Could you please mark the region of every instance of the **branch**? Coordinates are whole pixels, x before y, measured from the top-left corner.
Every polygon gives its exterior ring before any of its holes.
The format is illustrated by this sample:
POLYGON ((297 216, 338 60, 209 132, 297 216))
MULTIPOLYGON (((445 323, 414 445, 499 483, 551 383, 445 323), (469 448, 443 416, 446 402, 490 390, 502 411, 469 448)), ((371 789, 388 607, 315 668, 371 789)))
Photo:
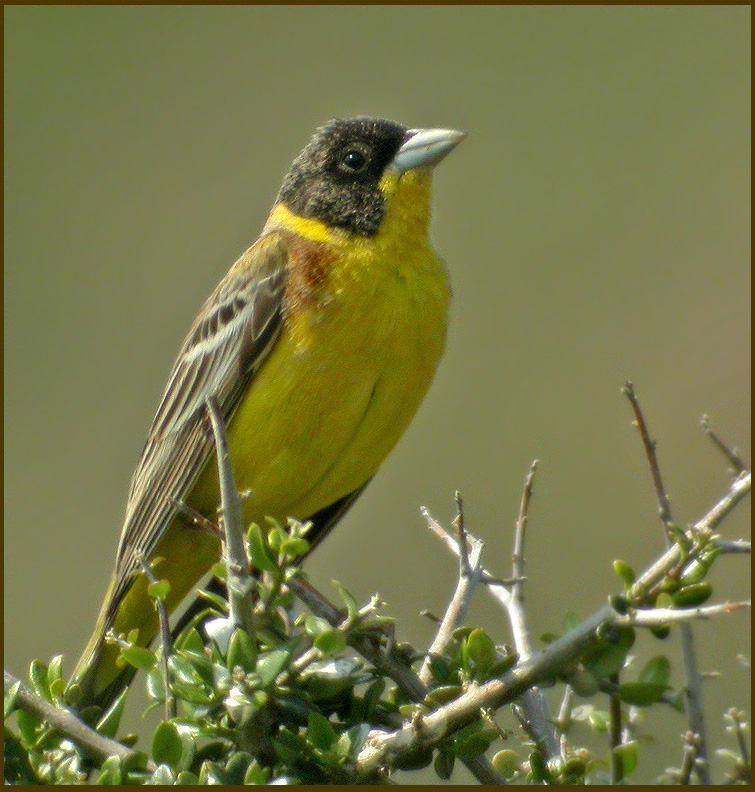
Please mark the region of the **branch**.
POLYGON ((452 639, 454 631, 463 624, 473 593, 482 576, 481 556, 484 546, 482 542, 473 537, 469 538, 469 548, 464 527, 463 509, 461 499, 457 491, 456 498, 458 511, 456 521, 458 536, 458 546, 463 550, 459 554, 459 576, 456 589, 433 640, 428 650, 419 674, 419 679, 425 686, 431 682, 431 656, 441 655, 452 639))
MULTIPOLYGON (((635 422, 641 437, 648 461, 659 506, 659 515, 668 534, 674 527, 672 522, 670 504, 661 476, 656 453, 656 441, 651 439, 645 420, 634 391, 633 384, 627 380, 622 390, 630 402, 635 416, 635 422)), ((667 534, 667 544, 670 540, 667 534)))
MULTIPOLYGON (((158 613, 162 651, 161 665, 165 689, 165 719, 169 720, 176 715, 176 702, 170 686, 168 663, 172 648, 171 637, 168 615, 164 599, 159 596, 154 596, 153 601, 158 613)), ((137 559, 150 584, 157 584, 158 580, 154 572, 145 559, 144 555, 140 553, 137 559)))
MULTIPOLYGON (((383 653, 377 640, 362 632, 352 632, 347 634, 348 643, 379 671, 393 680, 402 691, 414 702, 422 702, 429 691, 404 659, 398 657, 392 647, 389 652, 383 653)), ((334 627, 339 627, 346 615, 310 584, 294 577, 286 584, 309 609, 312 613, 325 619, 334 627)), ((503 785, 507 783, 503 776, 494 769, 485 756, 479 756, 463 762, 480 783, 490 785, 503 785)))
POLYGON ((730 602, 692 608, 663 608, 639 609, 615 620, 617 624, 625 626, 650 627, 673 623, 684 623, 698 619, 707 619, 712 616, 731 613, 738 610, 751 607, 751 601, 743 601, 739 602, 730 602))
POLYGON ((722 453, 734 470, 735 474, 740 474, 748 470, 748 467, 737 453, 735 449, 730 449, 718 436, 711 428, 708 414, 702 416, 701 423, 703 430, 717 449, 722 453))
POLYGON ((246 551, 240 496, 235 482, 225 430, 215 397, 210 395, 204 403, 211 423, 215 441, 221 501, 221 510, 225 539, 224 543, 229 609, 229 619, 215 619, 207 625, 213 633, 213 637, 222 644, 226 643, 233 629, 241 626, 253 640, 256 633, 253 604, 251 600, 253 581, 249 574, 249 562, 246 551))
MULTIPOLYGON (((531 498, 534 475, 537 465, 536 459, 532 464, 526 479, 515 530, 515 545, 513 557, 513 578, 509 581, 501 581, 482 568, 482 580, 487 586, 488 590, 503 606, 509 619, 515 647, 521 661, 527 659, 533 653, 527 630, 523 606, 524 539, 529 505, 531 498), (505 586, 518 586, 518 597, 505 586)), ((560 756, 556 732, 551 722, 547 701, 541 690, 527 689, 514 710, 523 727, 548 760, 560 756)), ((459 544, 426 509, 422 506, 421 511, 430 529, 458 559, 462 557, 459 544)))
MULTIPOLYGON (((103 736, 82 722, 72 710, 59 708, 31 691, 30 689, 6 670, 4 674, 4 687, 6 691, 11 687, 18 685, 15 700, 22 709, 42 719, 61 735, 74 741, 82 750, 84 754, 99 763, 111 756, 116 756, 124 760, 139 756, 136 752, 116 741, 103 736)), ((156 768, 153 762, 145 757, 147 770, 153 772, 156 768)))
MULTIPOLYGON (((552 642, 546 649, 519 663, 501 678, 491 680, 481 685, 471 684, 465 693, 429 714, 407 723, 400 729, 392 733, 372 732, 356 758, 357 769, 368 772, 391 763, 393 757, 404 752, 433 746, 478 717, 480 708, 496 709, 514 700, 527 690, 547 678, 551 678, 596 640, 596 632, 602 625, 619 624, 622 617, 606 604, 565 635, 552 642)), ((751 489, 751 478, 749 473, 734 480, 727 494, 691 529, 706 531, 719 524, 751 489)), ((678 566, 681 555, 680 545, 676 544, 669 549, 637 579, 637 584, 644 589, 649 588, 678 566)))
POLYGON ((751 542, 744 540, 717 540, 713 542, 714 547, 721 551, 722 553, 735 554, 751 554, 751 542))
MULTIPOLYGON (((707 785, 711 785, 710 765, 709 760, 702 693, 702 679, 699 671, 692 630, 689 625, 685 624, 680 627, 680 637, 682 648, 687 694, 689 705, 689 723, 692 730, 698 736, 695 769, 701 783, 707 785)), ((623 391, 629 400, 635 415, 636 422, 646 453, 659 505, 659 514, 664 526, 667 546, 671 545, 671 537, 677 531, 672 519, 670 504, 662 479, 656 453, 656 442, 650 438, 648 428, 631 382, 626 382, 623 391)), ((728 449, 710 429, 707 418, 703 418, 703 427, 714 442, 740 473, 744 470, 744 466, 736 455, 728 449)))

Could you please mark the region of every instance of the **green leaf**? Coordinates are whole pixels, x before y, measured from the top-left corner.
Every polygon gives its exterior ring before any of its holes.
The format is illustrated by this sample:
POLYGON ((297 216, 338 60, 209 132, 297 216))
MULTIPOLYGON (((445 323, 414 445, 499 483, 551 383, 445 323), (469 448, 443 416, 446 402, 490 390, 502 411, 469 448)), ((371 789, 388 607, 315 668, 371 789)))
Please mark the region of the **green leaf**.
POLYGON ((661 625, 654 625, 649 628, 651 633, 657 638, 661 640, 667 639, 670 634, 671 630, 671 624, 663 624, 661 625))
POLYGON ((283 543, 289 539, 288 535, 280 526, 276 526, 269 529, 266 535, 268 547, 275 553, 279 552, 283 543))
POLYGON ((37 729, 40 724, 40 719, 23 709, 18 709, 16 716, 20 734, 24 745, 27 749, 35 743, 37 738, 37 729))
POLYGON ((195 705, 208 705, 214 703, 214 698, 202 687, 198 687, 196 683, 189 684, 179 681, 175 681, 171 687, 172 691, 177 698, 195 705))
POLYGON ((615 632, 611 632, 609 636, 601 639, 598 644, 588 649, 584 654, 583 662, 587 670, 591 671, 597 678, 603 678, 619 672, 625 663, 626 657, 635 640, 635 631, 631 628, 618 628, 615 632))
POLYGON ((423 703, 432 708, 435 708, 449 702, 461 694, 463 688, 458 685, 445 685, 432 689, 426 696, 423 703))
POLYGON ((622 701, 637 706, 648 706, 661 700, 668 686, 659 684, 636 682, 623 683, 619 687, 619 694, 622 701))
POLYGON ((121 651, 120 657, 135 668, 140 669, 150 669, 156 664, 156 658, 153 652, 143 647, 131 646, 121 651))
POLYGON ((482 630, 474 628, 467 638, 462 649, 462 661, 465 669, 476 681, 483 681, 486 677, 488 671, 497 659, 495 645, 488 635, 482 630))
POLYGON ((260 656, 257 663, 256 672, 259 676, 263 687, 272 683, 278 675, 286 666, 290 656, 297 642, 292 642, 288 647, 277 649, 260 656))
POLYGON ((586 771, 586 763, 584 759, 577 757, 572 757, 566 760, 563 766, 562 775, 566 783, 575 783, 584 778, 586 771))
POLYGON ((638 760, 637 753, 638 741, 631 741, 615 747, 612 752, 621 759, 624 775, 631 775, 636 769, 638 760))
POLYGON ((178 773, 176 777, 176 785, 180 786, 189 785, 199 785, 199 779, 197 775, 189 771, 184 770, 178 773))
POLYGON ((309 712, 307 736, 309 741, 313 746, 322 750, 328 750, 337 738, 337 734, 328 720, 328 719, 316 711, 313 710, 309 712))
POLYGON ((349 739, 349 753, 352 757, 356 756, 363 746, 365 741, 371 730, 371 723, 359 723, 349 728, 347 732, 349 739))
POLYGON ((660 655, 651 659, 640 672, 638 678, 638 682, 669 686, 671 666, 667 657, 660 655))
POLYGON ((445 751, 438 751, 438 752, 434 761, 434 768, 437 774, 441 779, 446 780, 450 779, 451 777, 455 761, 454 755, 445 751))
POLYGON ((170 581, 163 579, 148 585, 147 590, 148 595, 152 598, 164 602, 165 602, 170 591, 170 581))
POLYGON ((199 632, 195 627, 192 627, 184 631, 174 645, 176 650, 184 650, 203 654, 204 650, 204 644, 201 636, 199 632))
POLYGON ((165 764, 159 765, 150 778, 150 785, 174 785, 176 780, 175 776, 170 767, 165 764))
POLYGON ((152 744, 152 755, 154 760, 157 764, 166 765, 172 768, 176 768, 181 758, 183 751, 183 747, 181 738, 175 725, 169 721, 162 721, 154 732, 152 744))
POLYGON ((29 672, 30 686, 34 693, 49 701, 51 697, 49 689, 47 673, 48 670, 46 665, 40 661, 35 659, 31 662, 29 672))
POLYGON ((168 657, 168 667, 175 679, 186 684, 194 685, 197 684, 202 684, 202 678, 190 662, 184 657, 175 654, 168 657))
POLYGON ((519 655, 513 652, 497 660, 492 664, 488 670, 488 678, 501 677, 512 668, 515 666, 519 659, 519 655))
POLYGON ((429 654, 429 661, 430 669, 435 680, 440 683, 444 684, 458 681, 453 668, 449 660, 442 656, 434 654, 429 654))
POLYGON ((310 544, 307 540, 300 538, 295 539, 287 539, 281 544, 280 553, 290 558, 300 558, 310 551, 310 544))
POLYGON ((304 624, 306 633, 314 638, 322 632, 333 629, 332 628, 329 622, 323 618, 314 616, 307 616, 304 624))
POLYGON ((125 701, 127 690, 125 688, 118 697, 102 716, 94 729, 100 734, 109 738, 115 738, 125 706, 125 701))
POLYGON ((229 670, 233 670, 236 666, 240 666, 245 672, 251 672, 255 670, 257 659, 257 648, 247 633, 242 629, 238 628, 233 633, 230 640, 227 657, 227 666, 229 670))
POLYGON ((331 628, 326 631, 320 632, 314 639, 314 646, 326 656, 335 654, 343 650, 347 644, 347 636, 341 631, 335 628, 331 628))
POLYGON ((4 718, 7 719, 15 711, 17 704, 18 691, 19 691, 22 682, 18 680, 9 687, 9 688, 5 690, 4 703, 4 718))
POLYGON ((121 759, 116 756, 109 756, 102 764, 100 773, 96 782, 99 785, 122 785, 121 759))
POLYGON ((49 664, 47 671, 47 682, 50 687, 54 682, 63 678, 62 671, 62 667, 63 655, 58 655, 53 657, 49 664))
POLYGON ((538 751, 533 751, 529 757, 529 762, 533 781, 539 783, 544 781, 549 783, 552 780, 544 755, 538 751))
POLYGON ((519 760, 515 751, 510 749, 504 749, 499 751, 492 757, 491 762, 494 768, 502 775, 508 779, 514 776, 520 769, 520 765, 519 760))
POLYGON ((620 559, 616 559, 613 563, 614 572, 621 578, 627 588, 633 584, 635 580, 635 573, 632 567, 626 562, 620 559))
POLYGON ((583 670, 577 670, 567 678, 568 683, 572 688, 576 694, 582 697, 590 697, 599 691, 599 683, 594 674, 589 671, 583 670))
POLYGON ((610 720, 609 715, 606 711, 600 710, 593 710, 589 713, 588 722, 593 730, 600 733, 607 733, 610 720))
POLYGON ((279 569, 269 550, 264 532, 258 525, 253 523, 250 528, 247 535, 253 568, 253 569, 271 572, 275 572, 279 569))
POLYGON ((705 602, 712 594, 712 587, 709 582, 704 581, 699 583, 694 583, 683 587, 673 594, 673 599, 674 605, 678 608, 689 608, 698 606, 705 602))
POLYGON ((232 753, 225 766, 225 775, 226 773, 225 783, 229 785, 239 785, 242 783, 249 765, 251 764, 252 758, 251 754, 245 751, 238 751, 232 753))
POLYGON ((256 759, 251 762, 246 771, 243 781, 244 785, 266 785, 270 779, 271 773, 269 768, 261 766, 256 759))
POLYGON ((147 674, 146 682, 148 695, 157 702, 161 702, 165 700, 165 686, 162 668, 158 666, 154 666, 147 674))
POLYGON ((52 700, 57 704, 65 704, 65 693, 67 689, 67 684, 65 680, 60 678, 54 680, 50 685, 50 691, 52 700))
POLYGON ((358 606, 355 599, 347 589, 337 580, 332 580, 331 582, 337 590, 341 598, 347 609, 347 620, 350 622, 355 620, 358 615, 358 606))
POLYGON ((702 581, 705 577, 709 568, 709 564, 704 562, 699 559, 695 559, 687 566, 680 580, 683 586, 686 585, 702 581))
POLYGON ((454 740, 451 744, 451 749, 456 757, 462 761, 475 758, 485 752, 499 735, 495 729, 484 729, 473 733, 466 737, 458 740, 454 740))

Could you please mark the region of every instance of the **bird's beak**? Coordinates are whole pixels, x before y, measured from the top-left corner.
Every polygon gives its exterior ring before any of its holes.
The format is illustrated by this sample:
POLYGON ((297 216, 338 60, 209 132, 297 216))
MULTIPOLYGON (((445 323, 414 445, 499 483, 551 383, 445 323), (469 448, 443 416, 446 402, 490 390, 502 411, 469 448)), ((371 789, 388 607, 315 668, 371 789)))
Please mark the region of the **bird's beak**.
POLYGON ((407 131, 405 139, 389 166, 401 173, 415 168, 435 166, 443 159, 466 137, 466 133, 460 131, 445 129, 412 129, 407 131))

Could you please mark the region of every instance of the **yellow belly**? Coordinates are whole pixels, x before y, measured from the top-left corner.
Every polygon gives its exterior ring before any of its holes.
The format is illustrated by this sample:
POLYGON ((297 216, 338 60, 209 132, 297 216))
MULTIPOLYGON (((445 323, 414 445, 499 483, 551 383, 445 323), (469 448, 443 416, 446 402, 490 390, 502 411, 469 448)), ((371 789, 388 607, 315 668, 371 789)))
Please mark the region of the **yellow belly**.
MULTIPOLYGON (((372 476, 404 432, 429 387, 443 349, 449 293, 444 265, 427 247, 412 251, 412 259, 387 267, 374 256, 354 255, 334 272, 325 298, 286 322, 279 338, 229 423, 228 438, 237 485, 250 493, 243 506, 247 522, 272 516, 282 520, 289 516, 304 519, 361 486, 372 476)), ((188 500, 195 509, 211 516, 218 505, 217 471, 213 460, 208 466, 188 500)))
MULTIPOLYGON (((243 506, 246 524, 271 516, 282 522, 289 516, 303 520, 364 484, 377 470, 405 430, 430 385, 444 346, 449 294, 444 264, 427 248, 410 259, 397 258, 395 267, 370 272, 370 278, 359 277, 358 265, 369 266, 372 262, 344 262, 341 282, 335 277, 329 299, 285 323, 280 337, 240 403, 226 431, 238 489, 251 491, 243 506)), ((155 549, 157 575, 172 581, 167 606, 171 611, 218 558, 220 546, 214 535, 186 527, 185 518, 179 518, 168 528, 155 549)), ((155 609, 143 605, 146 600, 146 579, 137 575, 116 616, 114 630, 122 633, 136 626, 147 642, 158 627, 155 609)), ((215 520, 219 498, 216 465, 213 457, 186 500, 190 507, 215 520)), ((108 663, 102 663, 103 673, 111 673, 108 663)), ((104 652, 115 656, 116 650, 106 646, 104 652)))

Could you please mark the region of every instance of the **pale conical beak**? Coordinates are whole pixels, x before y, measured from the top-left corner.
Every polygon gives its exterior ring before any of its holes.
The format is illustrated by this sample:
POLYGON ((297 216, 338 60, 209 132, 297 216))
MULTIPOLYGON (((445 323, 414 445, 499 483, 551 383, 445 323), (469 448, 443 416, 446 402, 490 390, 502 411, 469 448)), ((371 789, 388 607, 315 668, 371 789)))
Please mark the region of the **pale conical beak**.
POLYGON ((466 133, 454 130, 444 129, 412 129, 407 132, 406 138, 390 164, 390 167, 402 173, 414 168, 435 166, 443 159, 466 137, 466 133))

